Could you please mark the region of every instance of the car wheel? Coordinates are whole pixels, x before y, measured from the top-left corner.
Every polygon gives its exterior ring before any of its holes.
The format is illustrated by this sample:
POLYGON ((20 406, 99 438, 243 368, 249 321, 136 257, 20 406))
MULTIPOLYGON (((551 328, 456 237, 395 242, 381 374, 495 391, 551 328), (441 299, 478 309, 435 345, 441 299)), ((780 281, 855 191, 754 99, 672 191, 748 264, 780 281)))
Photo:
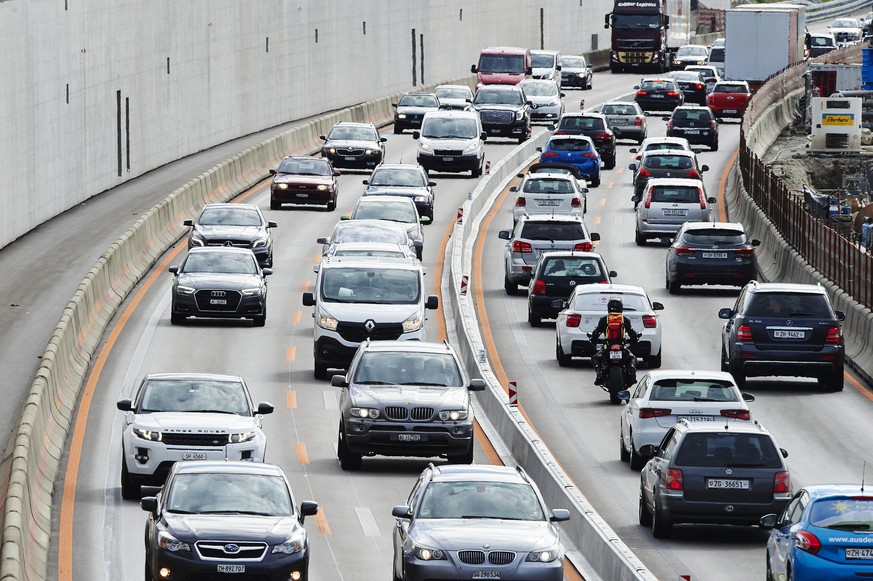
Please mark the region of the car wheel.
POLYGON ((473 458, 474 448, 472 440, 467 451, 462 454, 458 455, 450 455, 447 457, 449 464, 464 464, 468 465, 473 463, 473 458))
POLYGON ((652 516, 647 507, 645 502, 643 493, 641 488, 639 498, 638 521, 640 525, 648 527, 652 525, 652 516))
POLYGON ((136 500, 141 498, 141 485, 132 480, 128 471, 125 458, 122 456, 121 481, 121 490, 122 498, 126 500, 136 500))
POLYGON ((599 174, 597 177, 592 179, 591 183, 592 187, 599 187, 601 183, 601 180, 599 174))
POLYGON ((504 284, 505 292, 509 295, 513 296, 518 294, 518 284, 513 282, 507 277, 505 275, 504 284))
POLYGON ((614 169, 616 165, 616 162, 615 155, 614 155, 604 162, 604 165, 605 169, 614 169))
POLYGON ((475 178, 481 177, 483 174, 483 169, 481 163, 478 167, 471 170, 471 176, 475 178))
POLYGON ((517 140, 517 141, 519 144, 524 143, 527 139, 528 138, 524 136, 520 136, 517 140))
POLYGON ((727 356, 723 345, 721 351, 721 371, 726 372, 730 372, 730 367, 729 360, 727 356))
POLYGON ((430 209, 427 215, 428 216, 429 220, 428 224, 433 224, 434 220, 434 212, 433 205, 431 205, 430 209))
POLYGON ((672 281, 668 281, 668 289, 669 293, 675 295, 680 294, 681 290, 681 283, 677 279, 672 281))
POLYGON ((393 128, 393 133, 396 134, 401 134, 403 133, 403 129, 396 124, 395 124, 393 128))
POLYGON ((171 312, 171 325, 181 325, 185 323, 187 316, 171 312))
POLYGON ((619 441, 620 447, 620 461, 625 462, 629 461, 630 455, 624 444, 624 441, 620 431, 619 441))
POLYGON ((313 374, 315 379, 323 380, 328 379, 327 374, 328 366, 320 363, 316 357, 315 361, 313 374))
POLYGON ((640 246, 644 246, 646 243, 646 238, 640 234, 639 230, 635 231, 635 241, 636 245, 640 246))
POLYGON ((765 581, 774 581, 774 577, 773 577, 770 559, 770 554, 768 550, 766 553, 766 566, 765 581))
POLYGON ((256 316, 252 319, 254 328, 255 327, 263 327, 265 326, 266 318, 266 312, 262 315, 256 316))
POLYGON ((556 358, 558 362, 560 367, 566 367, 570 366, 572 359, 571 355, 567 355, 563 350, 560 340, 556 340, 556 358))
POLYGON ((824 389, 825 391, 834 392, 842 391, 844 386, 843 366, 839 366, 831 375, 819 379, 820 384, 824 389))
POLYGON ((630 469, 635 470, 641 470, 646 463, 646 459, 636 451, 636 448, 631 434, 630 444, 629 459, 629 465, 630 469))
POLYGON ((273 210, 280 210, 282 206, 283 205, 279 202, 275 200, 271 199, 270 202, 270 209, 273 210))
POLYGON ((362 455, 353 453, 349 451, 346 442, 342 422, 340 422, 338 433, 337 454, 341 469, 349 471, 360 469, 362 465, 362 455))
POLYGON ((646 364, 649 369, 656 369, 661 367, 662 352, 660 349, 657 354, 650 356, 646 357, 645 360, 646 364))
POLYGON ((729 361, 729 372, 733 377, 739 389, 745 389, 746 385, 746 377, 742 370, 742 362, 729 361))
POLYGON ((337 206, 337 202, 336 199, 332 200, 332 201, 327 203, 326 209, 329 213, 335 210, 337 206))
POLYGON ((531 327, 538 327, 542 324, 542 318, 534 314, 529 305, 528 312, 528 321, 531 327))
POLYGON ((710 146, 712 151, 717 151, 718 149, 718 141, 714 141, 710 146))
POLYGON ((652 518, 652 533, 655 538, 662 539, 671 537, 673 524, 663 517, 657 497, 655 495, 654 508, 652 518))

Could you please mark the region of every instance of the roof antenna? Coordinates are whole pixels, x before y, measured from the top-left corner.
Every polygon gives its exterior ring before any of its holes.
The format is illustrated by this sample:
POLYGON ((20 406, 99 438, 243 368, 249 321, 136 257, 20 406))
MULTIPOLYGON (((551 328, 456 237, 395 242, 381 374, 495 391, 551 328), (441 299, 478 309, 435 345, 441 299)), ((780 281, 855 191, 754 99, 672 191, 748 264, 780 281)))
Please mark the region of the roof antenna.
POLYGON ((864 493, 865 479, 866 464, 866 460, 863 461, 862 470, 862 476, 861 487, 860 491, 862 494, 864 493))

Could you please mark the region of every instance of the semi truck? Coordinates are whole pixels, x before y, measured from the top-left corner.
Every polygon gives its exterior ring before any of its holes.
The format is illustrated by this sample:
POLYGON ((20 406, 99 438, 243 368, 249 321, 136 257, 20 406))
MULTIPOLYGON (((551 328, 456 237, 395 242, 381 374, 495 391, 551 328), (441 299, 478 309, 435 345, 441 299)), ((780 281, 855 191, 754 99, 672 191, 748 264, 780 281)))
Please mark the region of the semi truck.
POLYGON ((663 72, 669 70, 671 59, 671 54, 684 44, 689 44, 692 32, 691 0, 615 0, 613 11, 605 15, 604 27, 611 30, 610 68, 612 72, 637 71, 650 71, 663 72))
POLYGON ((761 86, 767 78, 788 66, 803 60, 805 45, 805 7, 789 4, 776 4, 744 6, 726 11, 725 76, 726 80, 740 80, 747 81, 753 90, 761 86))

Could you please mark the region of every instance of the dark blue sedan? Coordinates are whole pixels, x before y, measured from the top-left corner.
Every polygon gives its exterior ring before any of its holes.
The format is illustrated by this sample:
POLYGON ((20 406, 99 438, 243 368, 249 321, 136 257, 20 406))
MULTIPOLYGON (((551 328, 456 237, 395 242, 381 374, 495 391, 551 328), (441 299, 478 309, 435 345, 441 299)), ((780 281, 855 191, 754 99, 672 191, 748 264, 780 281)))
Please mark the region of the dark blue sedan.
POLYGON ((806 486, 797 492, 781 515, 771 514, 761 518, 761 525, 772 529, 767 544, 766 567, 768 580, 790 580, 795 581, 816 580, 841 581, 873 576, 873 490, 866 491, 863 485, 826 484, 806 486))
POLYGON ((541 151, 540 162, 563 163, 575 166, 592 187, 600 186, 600 179, 601 159, 591 138, 583 135, 553 135, 541 151))

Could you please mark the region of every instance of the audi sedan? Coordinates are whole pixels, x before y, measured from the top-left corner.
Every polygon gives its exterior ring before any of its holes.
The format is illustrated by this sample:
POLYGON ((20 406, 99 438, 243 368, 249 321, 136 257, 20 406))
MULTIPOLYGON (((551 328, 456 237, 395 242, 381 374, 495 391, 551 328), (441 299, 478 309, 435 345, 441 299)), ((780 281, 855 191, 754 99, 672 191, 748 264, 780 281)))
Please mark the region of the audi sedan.
POLYGON ((250 318, 255 326, 264 326, 266 319, 267 276, 273 273, 269 268, 260 268, 252 250, 229 247, 203 247, 191 249, 182 264, 170 266, 169 271, 175 275, 172 287, 171 314, 171 324, 176 325, 184 323, 188 317, 223 318, 250 318))
POLYGON ((273 262, 273 241, 270 230, 277 227, 276 222, 266 220, 257 205, 252 204, 219 203, 215 204, 207 204, 201 211, 196 220, 185 220, 184 225, 191 227, 188 238, 188 248, 208 246, 229 246, 251 249, 262 266, 271 267, 273 262))

